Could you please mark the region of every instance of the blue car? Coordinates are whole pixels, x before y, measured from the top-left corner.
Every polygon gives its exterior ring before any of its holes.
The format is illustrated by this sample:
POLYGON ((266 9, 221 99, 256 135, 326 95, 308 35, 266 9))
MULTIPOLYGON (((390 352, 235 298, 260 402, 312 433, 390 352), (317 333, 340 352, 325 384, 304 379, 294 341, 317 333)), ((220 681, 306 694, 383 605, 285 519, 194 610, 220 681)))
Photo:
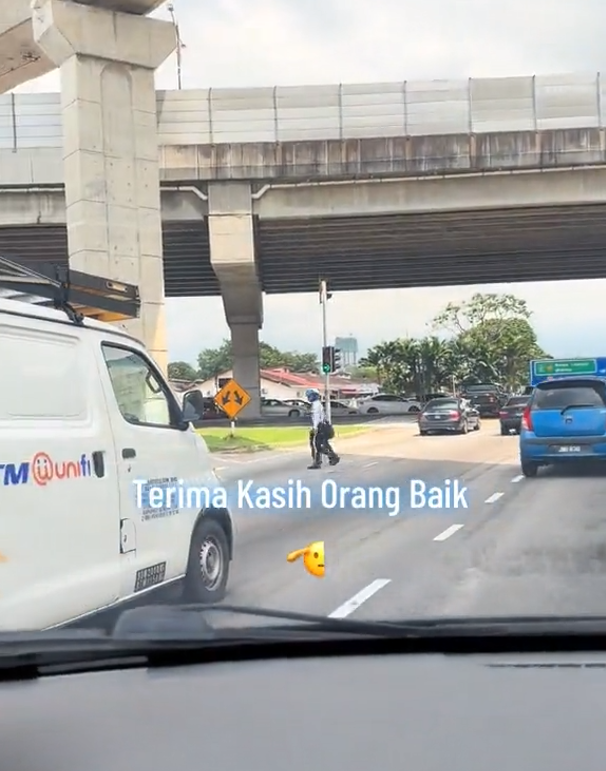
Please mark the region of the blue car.
POLYGON ((522 473, 527 477, 536 477, 539 467, 559 463, 571 463, 592 459, 606 459, 606 381, 597 377, 570 377, 543 382, 536 386, 522 417, 519 445, 522 473))

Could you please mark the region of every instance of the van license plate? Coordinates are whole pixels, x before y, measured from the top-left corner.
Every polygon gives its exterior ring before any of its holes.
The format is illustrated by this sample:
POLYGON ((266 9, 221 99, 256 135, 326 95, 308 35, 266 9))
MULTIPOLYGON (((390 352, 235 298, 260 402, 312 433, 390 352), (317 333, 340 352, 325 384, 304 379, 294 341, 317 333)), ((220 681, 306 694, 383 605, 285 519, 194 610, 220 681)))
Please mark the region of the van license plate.
POLYGON ((134 592, 136 593, 144 590, 164 582, 166 574, 166 562, 162 562, 148 567, 138 571, 136 574, 134 592))
POLYGON ((559 452, 562 453, 580 453, 581 451, 581 447, 579 446, 560 446, 559 448, 559 452))

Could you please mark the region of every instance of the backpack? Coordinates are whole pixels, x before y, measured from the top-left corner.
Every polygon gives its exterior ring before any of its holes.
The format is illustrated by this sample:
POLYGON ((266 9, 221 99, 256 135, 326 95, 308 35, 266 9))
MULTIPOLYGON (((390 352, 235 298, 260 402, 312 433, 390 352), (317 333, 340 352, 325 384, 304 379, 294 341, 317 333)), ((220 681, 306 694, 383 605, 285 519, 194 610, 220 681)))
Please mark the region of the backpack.
POLYGON ((333 439, 335 435, 335 431, 333 425, 326 420, 323 420, 322 428, 325 439, 329 441, 333 439))

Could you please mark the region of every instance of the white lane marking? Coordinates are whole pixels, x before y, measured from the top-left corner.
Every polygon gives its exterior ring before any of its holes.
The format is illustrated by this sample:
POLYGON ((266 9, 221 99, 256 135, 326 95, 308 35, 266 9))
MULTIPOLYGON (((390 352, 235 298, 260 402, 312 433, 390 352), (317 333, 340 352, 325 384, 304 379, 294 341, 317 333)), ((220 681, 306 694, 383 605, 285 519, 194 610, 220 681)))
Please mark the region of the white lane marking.
POLYGON ((461 524, 452 525, 438 535, 432 540, 436 541, 444 541, 460 530, 465 525, 461 524))
POLYGON ((350 615, 365 602, 379 591, 390 583, 392 579, 377 579, 368 585, 355 595, 340 606, 327 617, 331 618, 342 619, 350 615))
POLYGON ((503 492, 495 492, 485 500, 486 505, 487 504, 491 504, 495 502, 501 498, 504 494, 503 492))
POLYGON ((375 466, 378 465, 378 461, 374 462, 371 462, 364 465, 363 468, 370 468, 375 466))
POLYGON ((220 457, 220 461, 230 464, 224 468, 228 468, 234 466, 250 465, 252 464, 268 462, 272 462, 281 457, 298 454, 302 454, 308 451, 297 448, 290 450, 287 449, 272 453, 265 457, 245 459, 234 458, 227 456, 220 457))
POLYGON ((517 483, 521 482, 524 478, 524 476, 522 475, 518 475, 511 480, 512 483, 517 483))

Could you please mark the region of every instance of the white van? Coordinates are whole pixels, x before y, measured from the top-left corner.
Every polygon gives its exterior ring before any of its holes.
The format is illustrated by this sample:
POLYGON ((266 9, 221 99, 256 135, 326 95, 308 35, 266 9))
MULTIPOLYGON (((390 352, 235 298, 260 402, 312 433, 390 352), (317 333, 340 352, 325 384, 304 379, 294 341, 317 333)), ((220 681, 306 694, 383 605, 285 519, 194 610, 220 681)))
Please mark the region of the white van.
MULTIPOLYGON (((164 377, 138 341, 111 325, 91 319, 95 310, 78 315, 69 304, 44 301, 64 309, 47 308, 16 291, 11 294, 21 300, 0 299, 0 597, 0 630, 38 630, 66 624, 137 598, 174 582, 182 582, 188 599, 211 603, 224 598, 233 551, 232 517, 225 508, 199 507, 191 500, 162 507, 137 494, 144 483, 162 488, 188 485, 211 489, 218 486, 207 447, 186 420, 164 377)), ((64 283, 51 281, 30 291, 49 298, 48 288, 65 291, 64 283)), ((118 300, 97 295, 92 303, 111 312, 118 300)), ((71 296, 82 298, 74 289, 74 277, 93 279, 70 271, 71 296)), ((22 293, 25 286, 17 280, 14 286, 22 293)), ((29 276, 45 276, 23 268, 29 276)), ((0 258, 0 274, 3 264, 15 265, 0 258)), ((5 298, 7 282, 0 280, 5 298)))

